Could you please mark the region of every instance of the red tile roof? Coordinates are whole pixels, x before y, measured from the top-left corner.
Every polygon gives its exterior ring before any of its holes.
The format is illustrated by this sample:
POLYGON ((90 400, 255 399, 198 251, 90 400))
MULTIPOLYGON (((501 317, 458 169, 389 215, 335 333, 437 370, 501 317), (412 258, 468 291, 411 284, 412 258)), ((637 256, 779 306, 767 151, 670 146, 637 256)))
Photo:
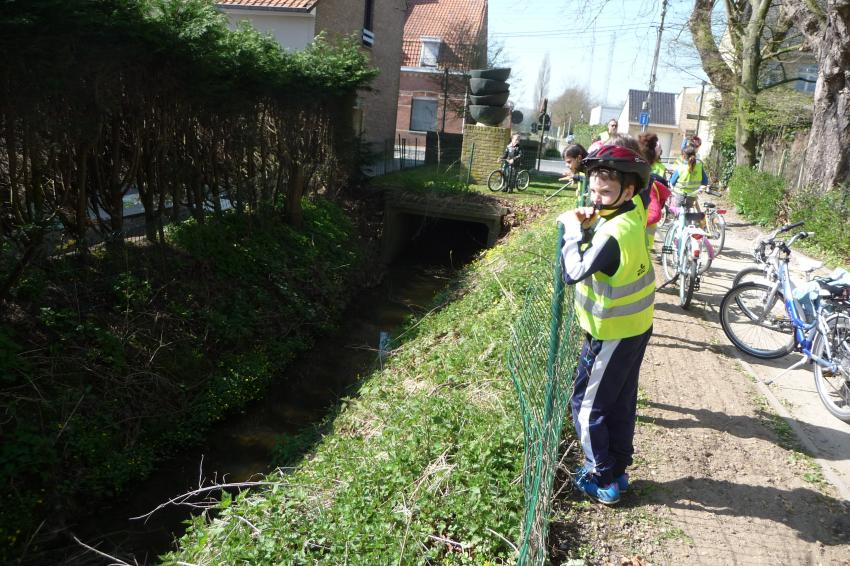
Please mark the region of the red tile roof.
POLYGON ((265 9, 277 11, 291 11, 306 12, 312 9, 318 2, 318 0, 219 0, 216 4, 221 7, 255 9, 260 10, 265 9))
POLYGON ((482 41, 486 42, 487 18, 487 0, 407 0, 408 7, 405 22, 402 66, 418 66, 421 46, 420 41, 421 37, 433 37, 440 38, 450 43, 459 28, 468 28, 469 32, 467 41, 472 41, 479 32, 484 34, 482 41))

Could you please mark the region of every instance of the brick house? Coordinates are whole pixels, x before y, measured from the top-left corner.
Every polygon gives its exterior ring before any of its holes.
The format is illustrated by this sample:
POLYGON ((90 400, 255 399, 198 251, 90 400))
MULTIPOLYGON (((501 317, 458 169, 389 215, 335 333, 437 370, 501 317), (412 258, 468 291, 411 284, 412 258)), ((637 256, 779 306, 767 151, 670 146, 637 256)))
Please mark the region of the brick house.
POLYGON ((487 23, 488 7, 487 0, 408 0, 404 29, 396 131, 396 135, 407 139, 408 146, 417 143, 423 148, 427 132, 461 133, 464 126, 465 102, 467 83, 465 72, 471 69, 487 67, 487 23))
POLYGON ((325 32, 330 39, 355 34, 362 39, 364 49, 368 51, 372 65, 381 70, 370 90, 359 93, 355 115, 355 129, 364 141, 378 147, 394 137, 401 61, 402 39, 406 5, 406 0, 219 0, 215 6, 226 15, 233 26, 245 20, 262 32, 272 35, 284 49, 299 50, 305 48, 319 32, 325 32))

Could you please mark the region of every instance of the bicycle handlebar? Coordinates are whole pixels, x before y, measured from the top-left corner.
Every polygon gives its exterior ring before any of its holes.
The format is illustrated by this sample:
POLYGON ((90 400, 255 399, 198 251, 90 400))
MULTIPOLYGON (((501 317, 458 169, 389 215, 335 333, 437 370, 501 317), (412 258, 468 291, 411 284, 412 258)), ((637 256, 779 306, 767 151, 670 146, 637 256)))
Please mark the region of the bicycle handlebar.
POLYGON ((786 232, 803 225, 806 223, 803 221, 798 221, 798 222, 787 224, 781 227, 777 230, 777 234, 786 232))
POLYGON ((799 239, 804 239, 814 234, 814 232, 801 231, 796 234, 786 243, 780 244, 785 250, 790 252, 790 247, 799 239))

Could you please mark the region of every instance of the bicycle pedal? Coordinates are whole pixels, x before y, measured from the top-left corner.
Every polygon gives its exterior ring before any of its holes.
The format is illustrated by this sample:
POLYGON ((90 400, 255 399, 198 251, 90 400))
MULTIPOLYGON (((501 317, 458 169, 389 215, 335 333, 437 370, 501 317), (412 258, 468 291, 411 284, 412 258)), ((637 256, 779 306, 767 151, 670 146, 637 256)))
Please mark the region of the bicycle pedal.
POLYGON ((701 279, 700 277, 696 277, 694 283, 694 290, 696 291, 700 290, 700 285, 701 279))
POLYGON ((665 245, 661 247, 661 253, 664 254, 673 254, 673 248, 674 247, 665 245))

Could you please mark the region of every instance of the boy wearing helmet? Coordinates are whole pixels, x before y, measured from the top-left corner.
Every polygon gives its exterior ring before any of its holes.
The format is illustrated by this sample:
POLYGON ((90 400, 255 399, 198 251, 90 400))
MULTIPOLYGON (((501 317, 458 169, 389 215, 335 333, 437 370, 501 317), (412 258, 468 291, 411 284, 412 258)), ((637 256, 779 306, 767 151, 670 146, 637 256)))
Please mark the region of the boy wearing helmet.
POLYGON ((585 464, 579 468, 574 479, 578 488, 594 499, 606 504, 616 504, 628 486, 627 468, 632 462, 639 369, 652 331, 655 279, 646 244, 645 231, 647 196, 645 189, 649 181, 650 166, 637 150, 619 145, 607 145, 593 152, 583 161, 589 180, 591 206, 578 208, 564 213, 557 219, 566 227, 561 256, 566 283, 575 285, 575 313, 586 337, 577 366, 571 405, 574 425, 585 455, 585 464))

